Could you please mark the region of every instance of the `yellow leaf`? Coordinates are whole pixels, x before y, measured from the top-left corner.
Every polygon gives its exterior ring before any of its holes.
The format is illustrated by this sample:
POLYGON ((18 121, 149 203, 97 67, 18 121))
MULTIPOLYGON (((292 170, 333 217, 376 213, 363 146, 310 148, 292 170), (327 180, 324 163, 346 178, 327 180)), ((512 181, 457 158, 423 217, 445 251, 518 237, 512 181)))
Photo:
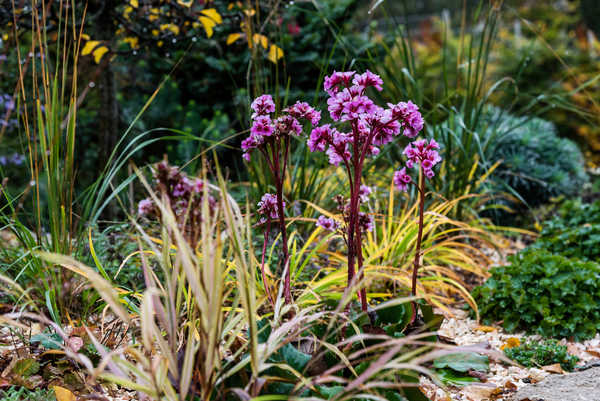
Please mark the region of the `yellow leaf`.
POLYGON ((485 326, 481 325, 476 328, 479 331, 485 332, 486 333, 493 332, 497 330, 496 328, 489 326, 485 326))
POLYGON ((499 348, 502 350, 509 348, 512 348, 517 347, 520 345, 520 341, 519 338, 513 337, 511 337, 506 340, 506 342, 499 348))
POLYGON ((130 5, 134 8, 138 8, 139 5, 138 0, 131 0, 130 3, 130 5))
POLYGON ((157 42, 157 46, 160 47, 164 46, 163 45, 163 41, 161 40, 157 42))
POLYGON ((89 41, 90 37, 88 34, 82 34, 81 37, 82 39, 87 41, 88 39, 89 41))
POLYGON ((253 37, 253 42, 256 43, 260 43, 263 47, 265 49, 269 48, 268 47, 268 39, 266 36, 259 34, 254 34, 253 37))
POLYGON ((255 9, 251 8, 253 9, 248 9, 244 10, 244 13, 249 17, 254 16, 256 12, 255 9))
POLYGON ((76 398, 74 394, 69 390, 65 388, 58 386, 53 386, 53 390, 54 390, 57 401, 76 401, 76 398))
POLYGON ((132 49, 134 49, 138 48, 138 38, 136 37, 125 37, 123 40, 124 42, 129 44, 132 49))
POLYGON ((94 62, 95 61, 98 65, 101 60, 103 56, 109 50, 106 46, 102 46, 97 48, 93 51, 94 62))
POLYGON ((192 5, 193 1, 193 0, 184 1, 182 0, 177 0, 177 2, 178 4, 188 8, 192 5))
POLYGON ((220 14, 218 13, 216 9, 212 8, 208 9, 205 9, 200 12, 213 20, 218 24, 222 24, 222 18, 220 14))
POLYGON ((269 51, 268 58, 271 62, 276 63, 279 59, 283 57, 283 50, 277 46, 273 44, 272 44, 269 51))
POLYGON ((168 23, 166 24, 161 24, 159 27, 160 30, 163 31, 167 30, 170 31, 176 35, 178 35, 180 31, 179 27, 176 25, 172 23, 168 23))
POLYGON ((201 16, 200 15, 199 20, 202 24, 206 32, 208 38, 210 38, 213 34, 213 28, 216 24, 216 22, 208 17, 201 16))
POLYGON ((85 56, 86 55, 91 54, 94 49, 101 43, 100 41, 90 40, 88 40, 84 46, 84 47, 82 50, 81 55, 85 56))
POLYGON ((240 38, 243 35, 240 33, 233 33, 228 35, 226 42, 227 45, 230 45, 240 38))

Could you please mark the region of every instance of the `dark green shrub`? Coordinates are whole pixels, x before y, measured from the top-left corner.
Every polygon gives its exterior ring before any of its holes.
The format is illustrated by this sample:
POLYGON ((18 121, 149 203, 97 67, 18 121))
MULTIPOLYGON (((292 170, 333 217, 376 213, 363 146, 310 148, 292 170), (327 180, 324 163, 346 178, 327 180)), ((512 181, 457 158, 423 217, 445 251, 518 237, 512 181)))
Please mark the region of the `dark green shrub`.
MULTIPOLYGON (((535 206, 546 202, 552 197, 560 195, 573 196, 579 193, 587 179, 584 168, 584 159, 582 153, 573 141, 558 137, 555 126, 550 122, 537 118, 514 117, 505 113, 499 125, 491 128, 501 132, 495 145, 491 149, 490 162, 503 161, 495 171, 491 178, 502 186, 507 186, 518 193, 528 205, 535 206)), ((497 110, 493 113, 498 114, 497 110)))
POLYGON ((541 342, 527 342, 516 347, 503 349, 506 356, 524 366, 529 367, 540 367, 559 363, 564 370, 572 371, 579 360, 577 356, 569 354, 565 345, 561 345, 555 340, 548 340, 541 342))
POLYGON ((593 262, 571 259, 540 249, 528 248, 509 259, 509 265, 492 269, 492 276, 481 286, 475 288, 473 294, 478 304, 481 315, 487 324, 493 321, 503 321, 503 327, 509 332, 520 330, 549 337, 572 337, 582 339, 593 337, 600 328, 600 265, 593 262))
POLYGON ((544 249, 562 256, 594 261, 600 260, 600 201, 590 204, 583 204, 578 201, 567 201, 561 207, 557 216, 545 222, 540 236, 533 246, 539 249, 544 249))

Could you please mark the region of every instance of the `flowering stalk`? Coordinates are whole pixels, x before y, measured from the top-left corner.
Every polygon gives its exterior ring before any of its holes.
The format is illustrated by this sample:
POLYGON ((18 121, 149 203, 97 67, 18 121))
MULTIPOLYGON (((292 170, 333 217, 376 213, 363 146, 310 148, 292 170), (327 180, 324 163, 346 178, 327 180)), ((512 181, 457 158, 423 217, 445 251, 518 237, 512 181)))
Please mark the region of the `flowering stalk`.
MULTIPOLYGON (((286 303, 291 303, 289 257, 285 219, 285 203, 283 197, 283 185, 288 163, 290 142, 290 135, 300 135, 303 128, 298 120, 308 120, 315 126, 320 120, 320 112, 315 110, 306 103, 299 102, 284 110, 282 115, 274 120, 271 119, 271 114, 275 112, 275 105, 270 95, 262 95, 255 99, 251 106, 253 113, 251 117, 253 121, 250 136, 242 141, 243 157, 246 161, 250 160, 251 153, 254 149, 258 149, 265 159, 273 177, 276 191, 275 195, 265 194, 259 204, 259 213, 267 214, 267 220, 277 219, 282 237, 283 270, 285 273, 283 290, 286 303)), ((265 221, 264 217, 261 222, 265 221)))
MULTIPOLYGON (((432 138, 429 142, 426 140, 418 140, 411 143, 405 148, 403 153, 408 159, 405 167, 395 172, 394 177, 394 182, 397 188, 402 191, 406 191, 408 187, 412 182, 412 178, 406 171, 406 167, 411 168, 419 164, 419 182, 417 186, 419 194, 419 211, 418 230, 412 276, 411 294, 416 297, 416 293, 418 274, 422 253, 421 247, 422 241, 425 198, 425 185, 426 179, 430 179, 434 177, 433 167, 442 160, 437 151, 439 147, 438 143, 432 138)), ((416 303, 413 302, 413 312, 411 322, 416 319, 417 311, 416 303)))
MULTIPOLYGON (((411 102, 401 102, 397 104, 389 104, 387 109, 377 106, 366 94, 366 89, 373 86, 378 92, 382 90, 383 81, 379 76, 368 71, 360 75, 353 71, 343 72, 336 72, 325 78, 324 89, 329 93, 328 109, 333 120, 348 123, 351 132, 341 132, 327 123, 312 130, 308 143, 310 150, 326 152, 330 163, 337 166, 344 165, 350 185, 350 200, 340 208, 346 224, 344 235, 348 248, 348 288, 354 283, 356 272, 355 265, 358 265, 359 278, 363 278, 362 241, 362 233, 373 230, 373 221, 371 217, 360 211, 361 197, 360 193, 363 168, 366 157, 377 155, 380 147, 392 142, 395 136, 401 133, 413 139, 423 127, 423 120, 416 105, 411 102)), ((359 294, 363 311, 367 311, 366 291, 362 288, 359 294)))

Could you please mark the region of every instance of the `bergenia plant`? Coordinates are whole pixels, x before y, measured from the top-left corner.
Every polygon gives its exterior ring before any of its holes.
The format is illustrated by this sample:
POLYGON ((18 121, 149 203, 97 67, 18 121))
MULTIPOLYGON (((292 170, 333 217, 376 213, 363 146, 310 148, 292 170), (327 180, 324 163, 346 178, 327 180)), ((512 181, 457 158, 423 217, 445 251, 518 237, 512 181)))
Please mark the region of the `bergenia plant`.
MULTIPOLYGON (((265 94, 255 99, 251 104, 252 114, 252 125, 249 136, 242 141, 243 158, 248 162, 253 151, 258 150, 265 159, 273 177, 275 189, 275 195, 265 194, 261 203, 268 201, 269 205, 274 201, 273 210, 268 213, 269 218, 260 222, 266 222, 267 231, 270 227, 270 219, 277 220, 282 238, 282 269, 285 273, 283 290, 286 303, 291 303, 289 257, 285 219, 285 203, 283 197, 283 185, 288 164, 291 136, 299 136, 303 130, 301 122, 307 121, 314 125, 319 124, 321 113, 303 102, 298 102, 292 106, 285 109, 278 118, 272 117, 276 110, 275 104, 271 96, 265 94)), ((268 283, 264 282, 265 289, 268 283)), ((259 203, 259 213, 261 208, 259 203)))
MULTIPOLYGON (((172 209, 179 229, 190 246, 195 249, 201 235, 202 207, 203 197, 208 196, 209 207, 212 211, 217 202, 205 186, 205 181, 198 178, 190 178, 176 166, 171 166, 165 161, 157 163, 152 169, 153 177, 153 188, 161 197, 164 203, 172 209)), ((153 203, 152 198, 145 198, 138 203, 138 214, 147 218, 160 221, 161 215, 159 207, 153 203)))
MULTIPOLYGON (((425 183, 427 179, 432 179, 435 174, 432 168, 442 160, 438 152, 439 145, 433 138, 430 141, 424 140, 417 140, 411 143, 404 149, 403 153, 407 158, 406 166, 394 173, 394 183, 399 190, 406 191, 409 185, 413 183, 412 177, 408 174, 407 169, 411 169, 414 167, 419 167, 419 180, 417 187, 419 194, 419 215, 417 239, 414 258, 413 267, 411 289, 411 294, 415 297, 417 284, 418 272, 422 255, 421 245, 423 232, 423 224, 425 200, 425 183)), ((417 310, 413 302, 413 313, 412 320, 415 321, 417 310)))
MULTIPOLYGON (((312 130, 308 143, 310 150, 325 152, 331 164, 343 166, 348 177, 350 189, 350 197, 349 201, 338 199, 338 208, 342 210, 342 215, 346 224, 343 229, 348 248, 348 287, 351 291, 357 270, 362 277, 362 233, 373 230, 372 218, 360 210, 361 200, 365 195, 365 189, 360 190, 364 164, 367 157, 378 155, 382 147, 393 141, 395 137, 401 134, 410 138, 416 137, 423 127, 424 122, 417 106, 410 101, 393 104, 388 104, 386 108, 376 105, 366 92, 370 86, 381 92, 383 83, 379 76, 367 70, 361 75, 354 71, 336 72, 325 78, 324 89, 329 95, 327 103, 332 120, 339 123, 335 127, 328 123, 312 130)), ((362 311, 367 311, 366 292, 363 288, 359 293, 362 311)), ((323 217, 317 222, 324 227, 333 225, 323 217)))

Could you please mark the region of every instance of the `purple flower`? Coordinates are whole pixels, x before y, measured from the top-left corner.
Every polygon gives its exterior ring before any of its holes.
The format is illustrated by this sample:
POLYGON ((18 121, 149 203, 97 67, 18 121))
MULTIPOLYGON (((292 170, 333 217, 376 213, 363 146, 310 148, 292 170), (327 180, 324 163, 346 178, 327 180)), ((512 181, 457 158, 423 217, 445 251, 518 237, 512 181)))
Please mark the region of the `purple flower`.
POLYGON ((361 185, 359 191, 359 195, 361 202, 366 202, 368 201, 369 195, 371 195, 373 191, 372 188, 366 185, 361 185))
POLYGON ((264 137, 273 135, 274 129, 270 116, 262 115, 257 117, 256 118, 251 128, 251 134, 255 136, 262 136, 264 137))
POLYGON ((330 147, 326 152, 329 158, 329 163, 333 165, 338 166, 344 161, 348 161, 351 156, 347 143, 341 152, 337 150, 334 146, 330 147))
MULTIPOLYGON (((266 218, 277 219, 279 216, 277 209, 277 198, 275 194, 265 193, 258 204, 258 208, 257 212, 265 217, 261 218, 260 222, 266 221, 266 218)), ((282 203, 285 209, 285 202, 282 203)))
POLYGON ((332 218, 327 218, 326 216, 322 215, 318 218, 316 225, 328 231, 335 232, 339 227, 339 223, 335 220, 332 218))
POLYGON ((204 189, 204 181, 200 180, 201 179, 196 179, 194 183, 193 189, 195 193, 202 193, 204 189))
POLYGON ((421 139, 412 142, 404 149, 403 153, 407 158, 406 166, 411 169, 416 164, 420 164, 423 169, 425 176, 429 179, 433 178, 435 174, 433 171, 433 167, 442 160, 439 154, 435 149, 439 149, 439 145, 433 138, 429 141, 421 139))
POLYGON ((324 125, 313 129, 307 142, 307 144, 311 152, 320 151, 325 151, 327 145, 329 141, 331 141, 332 132, 336 129, 332 129, 328 123, 324 125))
POLYGON ((300 135, 302 131, 302 126, 297 119, 289 115, 284 115, 276 119, 275 126, 276 124, 276 130, 278 135, 287 135, 289 134, 300 135))
POLYGON ((147 198, 142 200, 138 203, 138 214, 144 216, 142 215, 147 215, 151 213, 153 210, 153 204, 152 200, 147 198))
POLYGON ((251 105, 251 109, 255 111, 250 118, 255 119, 256 117, 266 115, 275 112, 275 105, 271 96, 272 95, 264 94, 255 99, 251 105))
POLYGON ((286 112, 291 116, 297 119, 305 119, 310 121, 313 126, 318 124, 321 118, 321 112, 314 109, 308 103, 304 102, 296 102, 294 105, 284 110, 286 112))
POLYGON ((408 183, 409 185, 412 181, 412 180, 411 176, 406 173, 406 169, 404 166, 403 168, 395 172, 394 175, 393 181, 397 188, 401 191, 406 191, 408 188, 408 183))
POLYGON ((348 87, 354 75, 356 74, 355 71, 339 72, 334 71, 331 76, 326 76, 324 80, 324 89, 330 96, 334 96, 339 90, 339 86, 340 84, 346 87, 348 87))
POLYGON ((395 105, 391 104, 388 104, 392 112, 392 117, 400 121, 404 129, 403 134, 410 138, 416 137, 423 127, 424 121, 417 106, 409 101, 407 102, 401 102, 395 105))
POLYGON ((361 86, 363 89, 372 86, 379 91, 383 90, 382 89, 383 81, 379 75, 375 74, 368 70, 367 70, 362 74, 356 75, 352 81, 354 85, 361 86))
POLYGON ((182 177, 178 183, 177 181, 177 183, 173 189, 172 193, 174 197, 184 197, 188 196, 191 192, 193 188, 193 183, 186 177, 182 177))
POLYGON ((373 231, 374 227, 374 220, 373 216, 363 212, 359 212, 358 217, 358 223, 359 227, 362 232, 369 232, 373 231))

